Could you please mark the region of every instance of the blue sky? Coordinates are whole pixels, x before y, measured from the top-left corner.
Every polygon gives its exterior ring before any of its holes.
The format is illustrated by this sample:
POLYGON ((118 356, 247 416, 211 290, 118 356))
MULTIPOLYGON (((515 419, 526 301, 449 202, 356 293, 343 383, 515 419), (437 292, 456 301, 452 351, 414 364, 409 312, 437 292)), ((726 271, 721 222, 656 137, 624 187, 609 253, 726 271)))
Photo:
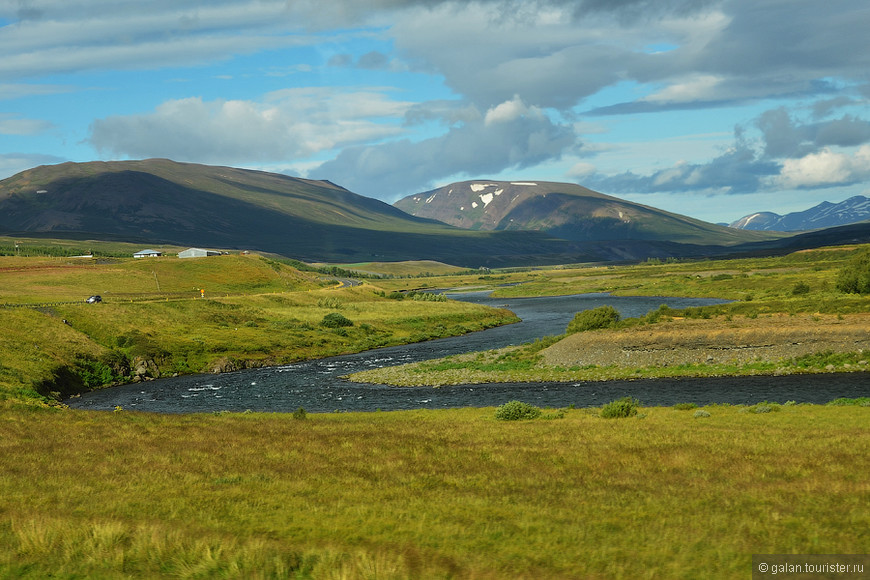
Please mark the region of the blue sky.
POLYGON ((433 0, 0 0, 0 179, 41 164, 158 157, 264 170, 335 182, 356 193, 388 201, 468 178, 576 182, 604 193, 714 222, 730 222, 756 210, 785 213, 870 192, 870 4, 865 0, 563 0, 458 2, 433 0))

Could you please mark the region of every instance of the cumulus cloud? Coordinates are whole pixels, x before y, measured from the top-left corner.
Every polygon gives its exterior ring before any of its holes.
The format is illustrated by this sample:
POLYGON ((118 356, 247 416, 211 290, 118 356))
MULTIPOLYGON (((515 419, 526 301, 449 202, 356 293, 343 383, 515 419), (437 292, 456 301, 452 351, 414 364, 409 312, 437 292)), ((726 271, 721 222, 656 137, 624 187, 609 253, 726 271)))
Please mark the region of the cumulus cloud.
POLYGON ((333 160, 325 163, 311 173, 310 177, 330 179, 356 192, 390 201, 399 195, 417 192, 431 186, 434 181, 449 175, 464 174, 475 176, 496 173, 508 168, 525 168, 547 160, 557 158, 576 144, 576 137, 569 127, 556 124, 541 116, 516 115, 502 117, 496 122, 475 121, 452 127, 443 135, 415 142, 403 139, 370 146, 359 146, 345 149, 333 160))
POLYGON ((181 160, 216 163, 285 161, 290 158, 308 156, 327 150, 397 135, 403 130, 395 124, 375 122, 377 117, 401 117, 408 104, 390 100, 382 93, 371 91, 340 92, 327 89, 310 88, 281 90, 269 94, 260 102, 235 100, 205 101, 197 97, 169 101, 162 104, 152 113, 128 116, 115 116, 97 120, 91 126, 90 142, 99 150, 132 157, 163 156, 181 160))
POLYGON ((766 179, 778 174, 779 164, 759 157, 754 150, 741 143, 707 163, 695 163, 679 162, 673 166, 647 175, 641 175, 629 171, 613 176, 592 176, 589 180, 590 187, 609 193, 649 193, 672 192, 736 194, 755 192, 763 188, 766 179))
POLYGON ((826 148, 816 153, 810 154, 798 159, 786 159, 783 164, 781 172, 776 181, 778 185, 788 189, 826 187, 845 185, 870 179, 870 146, 866 145, 859 148, 854 155, 834 152, 826 148))

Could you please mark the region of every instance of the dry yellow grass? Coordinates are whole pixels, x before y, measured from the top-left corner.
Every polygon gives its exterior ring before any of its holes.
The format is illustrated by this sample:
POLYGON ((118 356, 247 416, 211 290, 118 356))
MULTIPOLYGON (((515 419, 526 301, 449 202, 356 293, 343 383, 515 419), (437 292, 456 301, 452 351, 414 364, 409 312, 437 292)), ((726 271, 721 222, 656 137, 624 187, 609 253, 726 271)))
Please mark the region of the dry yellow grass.
POLYGON ((633 367, 662 365, 746 363, 756 361, 775 363, 779 361, 825 351, 846 352, 867 351, 870 360, 870 313, 837 316, 816 314, 774 314, 751 318, 740 316, 711 319, 675 319, 657 324, 638 326, 616 330, 601 330, 573 334, 542 351, 543 363, 552 366, 615 365, 633 367))

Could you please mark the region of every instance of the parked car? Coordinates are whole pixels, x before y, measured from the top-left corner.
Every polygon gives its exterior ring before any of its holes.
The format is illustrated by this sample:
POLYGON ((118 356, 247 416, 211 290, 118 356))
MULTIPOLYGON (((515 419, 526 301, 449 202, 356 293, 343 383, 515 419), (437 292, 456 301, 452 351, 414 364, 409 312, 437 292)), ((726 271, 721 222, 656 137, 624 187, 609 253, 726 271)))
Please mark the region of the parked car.
POLYGON ((101 296, 97 295, 94 295, 89 297, 86 301, 86 303, 92 304, 94 303, 98 303, 102 302, 101 296))

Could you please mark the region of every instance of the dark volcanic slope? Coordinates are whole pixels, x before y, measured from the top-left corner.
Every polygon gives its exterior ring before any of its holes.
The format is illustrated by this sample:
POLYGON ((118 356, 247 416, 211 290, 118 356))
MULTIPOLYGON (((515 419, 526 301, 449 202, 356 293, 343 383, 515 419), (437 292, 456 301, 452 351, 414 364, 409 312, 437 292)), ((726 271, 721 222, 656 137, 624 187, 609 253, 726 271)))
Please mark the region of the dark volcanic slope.
POLYGON ((543 182, 468 181, 453 184, 427 192, 406 197, 393 205, 415 216, 436 219, 455 226, 475 230, 525 230, 542 231, 561 238, 577 241, 612 240, 648 240, 698 244, 732 244, 770 238, 728 228, 605 195, 575 184, 543 182))

